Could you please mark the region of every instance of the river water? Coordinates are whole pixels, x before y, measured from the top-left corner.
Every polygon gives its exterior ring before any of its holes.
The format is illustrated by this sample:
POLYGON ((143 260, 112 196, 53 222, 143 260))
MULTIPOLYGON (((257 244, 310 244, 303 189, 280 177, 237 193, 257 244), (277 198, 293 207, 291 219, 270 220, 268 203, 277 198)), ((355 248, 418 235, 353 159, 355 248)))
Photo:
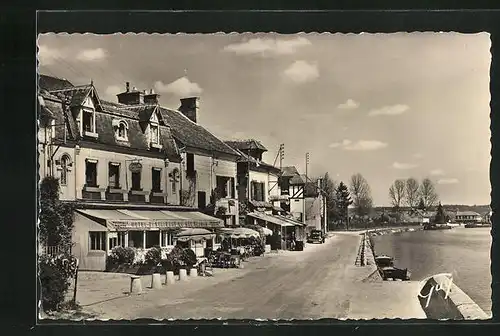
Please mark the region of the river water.
POLYGON ((438 273, 452 273, 454 282, 458 286, 476 302, 487 314, 491 314, 491 288, 490 257, 491 237, 489 228, 472 228, 456 227, 450 230, 404 232, 372 237, 376 254, 386 254, 394 257, 396 267, 411 269, 412 279, 417 281, 438 273))

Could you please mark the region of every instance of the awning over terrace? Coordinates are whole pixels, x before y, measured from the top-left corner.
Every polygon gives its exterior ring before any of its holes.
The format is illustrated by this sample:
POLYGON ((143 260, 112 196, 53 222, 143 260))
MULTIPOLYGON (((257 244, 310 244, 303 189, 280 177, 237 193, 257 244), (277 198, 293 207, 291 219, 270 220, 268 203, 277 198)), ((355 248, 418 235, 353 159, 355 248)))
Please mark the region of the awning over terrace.
POLYGON ((293 226, 295 225, 285 220, 273 215, 269 215, 261 212, 250 212, 252 213, 248 213, 248 216, 262 220, 278 225, 284 227, 293 226))
POLYGON ((101 223, 106 226, 111 230, 123 231, 134 230, 162 229, 193 228, 213 228, 224 227, 223 221, 217 218, 213 217, 194 211, 180 211, 158 210, 132 210, 118 209, 114 210, 106 209, 78 209, 77 212, 101 223))

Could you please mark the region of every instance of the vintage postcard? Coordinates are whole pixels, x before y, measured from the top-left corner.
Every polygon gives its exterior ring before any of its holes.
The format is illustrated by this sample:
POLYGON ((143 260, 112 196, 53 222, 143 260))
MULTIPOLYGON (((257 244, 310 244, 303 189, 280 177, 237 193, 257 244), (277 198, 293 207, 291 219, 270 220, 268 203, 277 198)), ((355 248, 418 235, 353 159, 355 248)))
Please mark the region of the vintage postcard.
POLYGON ((491 317, 490 233, 491 221, 489 169, 490 159, 490 36, 486 33, 474 34, 417 32, 385 34, 280 34, 272 33, 164 34, 39 34, 38 39, 38 137, 40 200, 38 240, 40 318, 117 320, 252 319, 273 320, 350 319, 487 319, 491 317))

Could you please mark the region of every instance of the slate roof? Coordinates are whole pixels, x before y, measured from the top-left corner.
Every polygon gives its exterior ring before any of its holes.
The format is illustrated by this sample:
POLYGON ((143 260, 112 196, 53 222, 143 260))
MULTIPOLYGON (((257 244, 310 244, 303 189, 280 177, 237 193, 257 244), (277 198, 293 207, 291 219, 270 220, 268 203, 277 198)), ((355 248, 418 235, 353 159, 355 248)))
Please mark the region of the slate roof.
POLYGON ((261 142, 257 140, 253 139, 249 139, 245 140, 241 140, 225 141, 225 143, 235 149, 244 150, 258 149, 263 151, 267 151, 267 148, 263 146, 261 142))
POLYGON ((290 184, 293 185, 301 185, 306 183, 305 175, 298 174, 294 176, 290 179, 290 184))
POLYGON ((231 142, 229 141, 225 141, 226 145, 227 144, 235 150, 240 156, 237 162, 240 162, 245 163, 250 162, 251 166, 250 169, 255 168, 253 169, 257 168, 257 165, 261 167, 277 174, 280 172, 279 168, 265 162, 256 160, 256 159, 251 156, 232 146, 231 142))
POLYGON ((164 119, 171 127, 172 133, 174 137, 181 145, 195 148, 210 152, 217 152, 235 156, 235 160, 239 157, 238 153, 203 127, 193 122, 180 112, 175 110, 165 108, 160 106, 159 110, 164 119))
POLYGON ((299 173, 295 166, 288 166, 286 167, 282 167, 282 176, 285 177, 294 177, 295 175, 299 175, 299 173))
POLYGON ((68 80, 40 74, 39 77, 39 83, 38 81, 39 88, 48 91, 61 90, 70 88, 75 86, 70 82, 68 80))
MULTIPOLYGON (((67 124, 66 139, 71 140, 81 140, 73 111, 82 104, 87 96, 91 95, 96 105, 96 130, 99 138, 86 140, 107 145, 140 150, 150 150, 144 123, 147 115, 151 116, 156 107, 130 107, 126 105, 103 101, 100 101, 93 85, 86 85, 61 89, 61 85, 67 85, 67 81, 42 75, 44 79, 43 86, 39 85, 41 90, 48 90, 40 93, 44 98, 46 108, 52 112, 55 117, 56 123, 62 125, 55 127, 56 139, 63 140, 65 131, 63 124, 67 124), (124 119, 128 125, 128 141, 121 141, 116 139, 113 124, 113 119, 124 119), (58 89, 50 91, 51 86, 58 89), (66 100, 71 104, 66 107, 66 100)), ((180 155, 171 131, 170 127, 164 123, 160 114, 160 143, 163 147, 162 151, 172 162, 180 162, 180 155)))

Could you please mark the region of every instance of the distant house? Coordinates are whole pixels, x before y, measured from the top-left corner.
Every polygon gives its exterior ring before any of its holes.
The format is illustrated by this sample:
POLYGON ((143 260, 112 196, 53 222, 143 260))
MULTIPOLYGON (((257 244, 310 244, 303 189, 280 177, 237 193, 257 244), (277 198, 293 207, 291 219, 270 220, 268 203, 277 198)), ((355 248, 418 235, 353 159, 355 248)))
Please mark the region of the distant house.
POLYGON ((456 221, 460 223, 477 223, 482 221, 483 220, 482 216, 478 213, 473 211, 457 211, 455 217, 456 221))
POLYGON ((321 192, 321 179, 316 179, 313 181, 307 181, 305 185, 304 195, 305 211, 305 219, 307 227, 309 231, 313 229, 326 231, 326 200, 324 196, 321 192))
POLYGON ((288 196, 288 201, 282 201, 281 206, 284 210, 290 212, 296 220, 305 223, 305 213, 304 190, 306 182, 305 176, 299 173, 296 167, 292 166, 282 167, 282 172, 279 182, 282 196, 288 196))

